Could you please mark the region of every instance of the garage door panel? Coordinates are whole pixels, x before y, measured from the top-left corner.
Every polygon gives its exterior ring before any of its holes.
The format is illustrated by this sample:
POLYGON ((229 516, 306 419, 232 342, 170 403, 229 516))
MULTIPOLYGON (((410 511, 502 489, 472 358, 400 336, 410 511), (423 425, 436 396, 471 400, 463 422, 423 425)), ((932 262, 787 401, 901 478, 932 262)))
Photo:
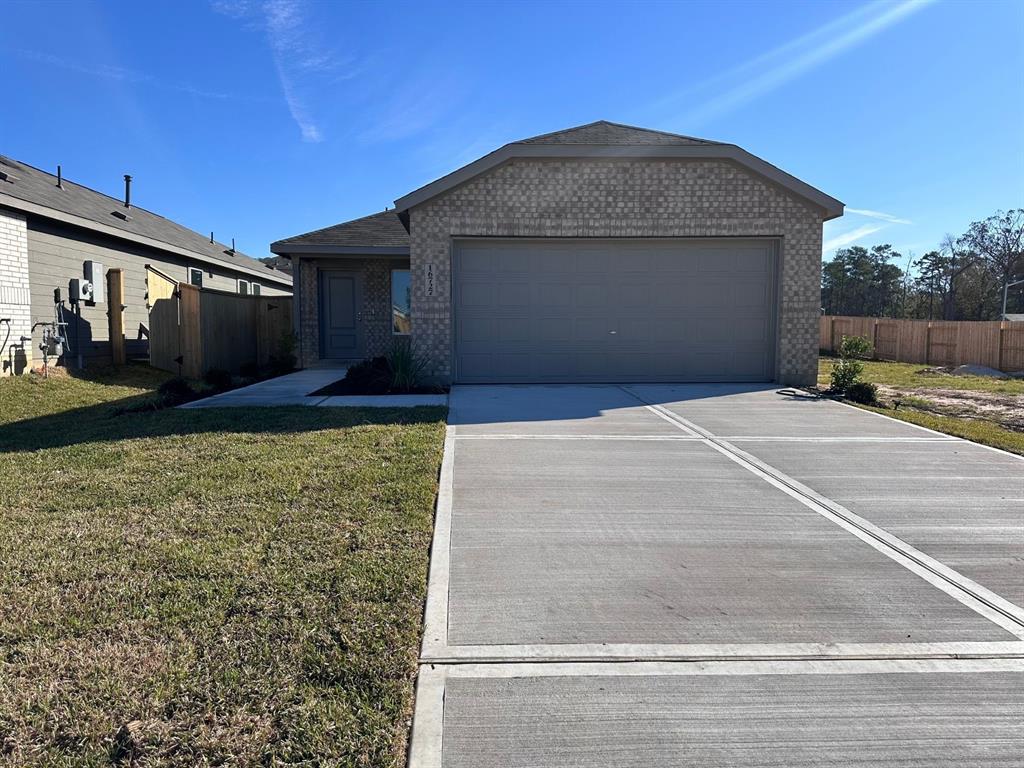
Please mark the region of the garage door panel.
POLYGON ((467 281, 459 284, 457 299, 462 309, 475 308, 489 308, 495 305, 494 295, 496 287, 495 283, 488 283, 467 281))
POLYGON ((575 288, 573 296, 576 307, 580 308, 585 307, 597 307, 603 310, 609 307, 610 292, 607 284, 589 283, 579 283, 575 288))
POLYGON ((457 243, 454 268, 456 380, 465 382, 742 381, 771 380, 774 357, 774 246, 768 241, 547 241, 474 241, 467 252, 457 243))
POLYGON ((518 308, 524 306, 529 305, 531 297, 531 286, 526 283, 503 282, 498 287, 497 305, 503 307, 514 307, 518 308))
POLYGON ((735 309, 748 308, 755 308, 762 311, 768 306, 769 300, 768 286, 761 282, 754 282, 738 281, 732 285, 731 307, 735 309))

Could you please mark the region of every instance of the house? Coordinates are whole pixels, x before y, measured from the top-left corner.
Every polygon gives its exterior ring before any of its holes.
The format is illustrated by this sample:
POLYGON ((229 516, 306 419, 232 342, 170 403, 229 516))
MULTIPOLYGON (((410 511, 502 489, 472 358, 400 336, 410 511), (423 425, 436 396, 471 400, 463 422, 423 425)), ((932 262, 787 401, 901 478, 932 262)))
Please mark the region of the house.
POLYGON ((439 382, 484 383, 657 381, 771 381, 800 386, 816 382, 822 223, 843 214, 844 204, 734 145, 601 121, 508 144, 462 168, 398 199, 395 209, 275 242, 270 250, 293 260, 301 363, 309 367, 326 360, 351 360, 383 354, 395 338, 407 338, 439 382))
POLYGON ((0 354, 4 374, 19 373, 42 360, 40 348, 46 323, 53 323, 59 313, 67 323, 65 356, 75 360, 80 351, 86 364, 111 361, 107 301, 80 301, 80 318, 76 318, 69 300, 70 280, 90 280, 100 286, 102 300, 109 269, 121 269, 124 284, 123 313, 127 355, 144 357, 148 352, 149 311, 156 300, 170 296, 179 281, 225 291, 269 295, 291 294, 291 277, 227 246, 136 205, 130 199, 131 177, 125 176, 125 198, 116 199, 63 178, 22 163, 0 155, 0 354), (60 290, 60 302, 55 302, 55 290, 60 290))

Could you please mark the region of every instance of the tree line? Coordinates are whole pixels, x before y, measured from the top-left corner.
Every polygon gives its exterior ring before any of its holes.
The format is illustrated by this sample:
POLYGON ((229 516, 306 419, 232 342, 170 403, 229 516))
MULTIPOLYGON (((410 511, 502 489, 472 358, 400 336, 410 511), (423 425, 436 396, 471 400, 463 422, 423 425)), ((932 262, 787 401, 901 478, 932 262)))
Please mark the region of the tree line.
MULTIPOLYGON (((974 223, 960 236, 947 235, 936 249, 916 258, 899 253, 889 243, 870 247, 855 246, 838 250, 830 261, 823 264, 821 301, 824 312, 831 315, 869 316, 920 319, 964 320, 996 320, 1001 318, 1004 286, 1013 281, 1024 279, 1024 209, 1013 209, 974 223)), ((1024 285, 1017 285, 1008 292, 1007 313, 1024 313, 1024 285)))

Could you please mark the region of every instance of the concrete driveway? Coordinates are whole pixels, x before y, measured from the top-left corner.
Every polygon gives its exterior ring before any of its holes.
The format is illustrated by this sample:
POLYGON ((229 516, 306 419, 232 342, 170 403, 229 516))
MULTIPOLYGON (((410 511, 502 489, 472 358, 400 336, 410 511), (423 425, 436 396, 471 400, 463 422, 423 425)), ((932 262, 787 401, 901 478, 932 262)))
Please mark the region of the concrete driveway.
POLYGON ((1021 765, 1024 758, 1024 513, 1024 460, 835 403, 782 394, 773 387, 718 385, 456 387, 453 391, 439 498, 411 758, 411 768, 613 766, 1021 765))

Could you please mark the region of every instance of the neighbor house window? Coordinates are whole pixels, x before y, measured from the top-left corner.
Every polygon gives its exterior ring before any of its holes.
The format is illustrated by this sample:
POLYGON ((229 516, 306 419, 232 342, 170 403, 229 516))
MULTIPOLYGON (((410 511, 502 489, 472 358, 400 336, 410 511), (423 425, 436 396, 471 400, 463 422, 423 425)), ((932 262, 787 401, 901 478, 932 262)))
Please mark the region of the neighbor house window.
POLYGON ((253 282, 251 285, 251 291, 252 295, 257 296, 261 295, 261 285, 257 283, 253 282))
POLYGON ((202 287, 203 283, 203 273, 201 269, 191 268, 189 270, 189 281, 192 286, 202 287))
POLYGON ((242 295, 248 295, 250 292, 250 284, 248 280, 238 279, 238 293, 242 295))
POLYGON ((411 330, 411 286, 410 271, 406 269, 392 269, 391 274, 392 326, 393 335, 408 335, 411 330))

